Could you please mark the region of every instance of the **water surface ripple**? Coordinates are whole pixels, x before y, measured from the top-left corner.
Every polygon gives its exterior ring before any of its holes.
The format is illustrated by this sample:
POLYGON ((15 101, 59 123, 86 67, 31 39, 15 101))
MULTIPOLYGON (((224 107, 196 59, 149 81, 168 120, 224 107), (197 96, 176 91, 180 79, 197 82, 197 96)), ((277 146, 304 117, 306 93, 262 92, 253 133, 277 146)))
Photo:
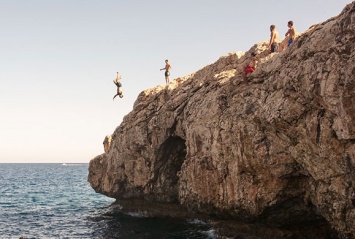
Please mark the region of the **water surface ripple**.
POLYGON ((87 182, 88 164, 71 164, 64 166, 60 164, 0 164, 0 238, 18 238, 23 235, 26 239, 35 238, 100 238, 104 239, 117 238, 123 239, 134 238, 151 239, 160 238, 215 238, 214 232, 209 225, 198 220, 163 218, 146 218, 135 215, 130 215, 118 213, 110 213, 110 205, 115 200, 96 193, 87 182))

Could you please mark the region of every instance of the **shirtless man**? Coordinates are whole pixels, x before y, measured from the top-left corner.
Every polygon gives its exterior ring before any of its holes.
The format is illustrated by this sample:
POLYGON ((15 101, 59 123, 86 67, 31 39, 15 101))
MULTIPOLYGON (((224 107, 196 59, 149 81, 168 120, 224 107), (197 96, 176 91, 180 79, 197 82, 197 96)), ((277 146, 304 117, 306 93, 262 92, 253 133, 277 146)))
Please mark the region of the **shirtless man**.
POLYGON ((277 47, 278 45, 277 41, 278 41, 279 34, 276 30, 276 29, 275 25, 271 25, 270 28, 271 33, 270 35, 270 39, 268 47, 271 52, 272 53, 277 51, 277 47))
POLYGON ((118 71, 117 74, 115 81, 114 79, 113 81, 114 83, 117 87, 117 93, 115 96, 114 94, 113 101, 117 95, 118 96, 121 98, 123 98, 123 94, 122 89, 121 90, 122 85, 119 81, 121 80, 121 74, 120 76, 118 71))
POLYGON ((288 37, 289 38, 288 43, 287 47, 288 46, 290 46, 293 42, 295 38, 296 32, 293 26, 293 21, 289 21, 288 24, 288 28, 289 28, 285 35, 285 37, 288 37))
POLYGON ((171 69, 171 65, 169 63, 167 58, 165 61, 165 67, 159 70, 165 70, 165 76, 166 84, 169 84, 169 80, 170 82, 169 78, 170 74, 169 70, 171 69))
POLYGON ((257 55, 257 54, 253 52, 252 54, 251 52, 251 57, 250 61, 244 68, 242 74, 244 82, 246 83, 248 82, 247 79, 247 75, 253 72, 256 68, 258 62, 257 55))

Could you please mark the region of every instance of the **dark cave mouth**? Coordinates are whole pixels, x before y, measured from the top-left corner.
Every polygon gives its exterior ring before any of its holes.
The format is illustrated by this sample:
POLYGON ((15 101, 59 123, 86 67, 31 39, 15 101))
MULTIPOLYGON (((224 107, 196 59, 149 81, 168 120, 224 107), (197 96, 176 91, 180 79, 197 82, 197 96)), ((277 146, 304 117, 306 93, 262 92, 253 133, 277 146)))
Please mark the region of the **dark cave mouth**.
POLYGON ((154 184, 156 185, 155 192, 156 196, 154 201, 169 202, 178 202, 179 178, 178 173, 181 169, 182 165, 186 158, 186 149, 185 140, 180 137, 176 136, 169 136, 159 148, 157 156, 157 160, 154 169, 156 177, 154 184))

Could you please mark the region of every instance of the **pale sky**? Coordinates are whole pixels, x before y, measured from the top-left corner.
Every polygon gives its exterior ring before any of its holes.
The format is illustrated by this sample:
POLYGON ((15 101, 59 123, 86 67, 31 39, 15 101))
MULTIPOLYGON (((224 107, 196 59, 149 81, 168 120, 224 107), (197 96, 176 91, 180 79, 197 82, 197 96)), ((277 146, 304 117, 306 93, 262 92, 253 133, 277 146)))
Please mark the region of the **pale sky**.
POLYGON ((164 60, 168 58, 172 66, 171 79, 187 75, 215 62, 219 57, 235 51, 247 51, 256 43, 269 40, 269 25, 274 24, 282 37, 287 30, 287 22, 292 19, 297 32, 304 32, 313 24, 319 23, 339 14, 350 0, 300 0, 294 1, 264 0, 117 0, 0 0, 0 163, 37 163, 46 162, 50 163, 75 162, 86 163, 103 152, 103 142, 105 135, 111 134, 121 122, 124 116, 130 112, 139 93, 144 90, 165 83, 164 72, 158 70, 164 67, 164 60), (112 82, 116 75, 116 70, 122 74, 124 97, 111 100, 117 89, 112 82))

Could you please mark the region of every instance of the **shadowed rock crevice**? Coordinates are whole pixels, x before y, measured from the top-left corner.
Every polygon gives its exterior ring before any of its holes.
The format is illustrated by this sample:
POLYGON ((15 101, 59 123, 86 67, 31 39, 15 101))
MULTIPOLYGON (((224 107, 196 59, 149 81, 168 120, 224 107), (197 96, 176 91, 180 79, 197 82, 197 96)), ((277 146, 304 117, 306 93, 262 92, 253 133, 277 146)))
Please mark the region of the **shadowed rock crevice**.
POLYGON ((303 226, 312 224, 314 225, 327 224, 326 220, 317 212, 317 208, 310 202, 305 202, 303 196, 291 198, 285 201, 274 206, 268 208, 264 210, 263 214, 259 217, 257 221, 261 222, 267 225, 279 228, 283 228, 286 229, 294 227, 296 225, 300 227, 303 226))
POLYGON ((154 166, 154 177, 151 181, 150 185, 154 185, 153 196, 146 198, 149 200, 160 202, 178 202, 178 197, 179 179, 178 174, 185 159, 186 155, 186 151, 185 140, 179 137, 175 136, 170 136, 160 147, 157 154, 157 160, 154 166))
POLYGON ((318 123, 317 124, 317 128, 316 143, 318 144, 320 140, 321 130, 321 120, 324 116, 325 112, 324 110, 320 110, 318 113, 317 119, 318 123))

